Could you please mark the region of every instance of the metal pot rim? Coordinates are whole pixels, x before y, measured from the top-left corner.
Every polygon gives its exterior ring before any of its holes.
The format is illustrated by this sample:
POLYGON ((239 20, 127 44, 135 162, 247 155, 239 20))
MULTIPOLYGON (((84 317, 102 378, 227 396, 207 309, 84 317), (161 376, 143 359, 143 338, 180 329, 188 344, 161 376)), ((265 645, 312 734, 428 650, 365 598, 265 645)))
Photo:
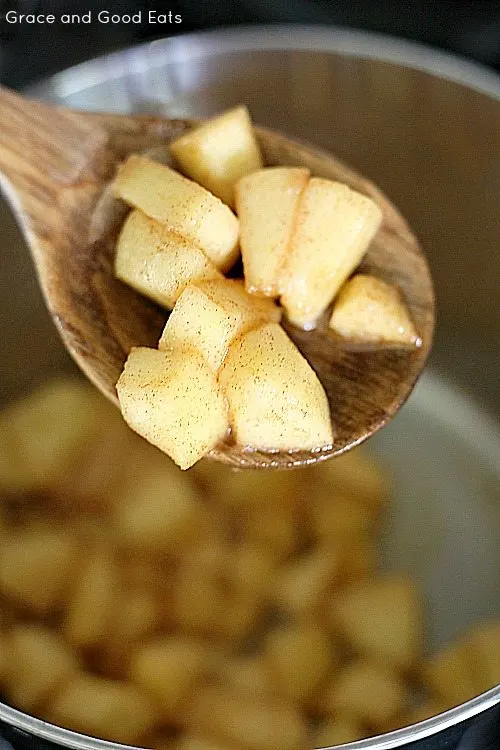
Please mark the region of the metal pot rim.
MULTIPOLYGON (((414 725, 376 736, 334 747, 352 750, 391 750, 403 747, 411 742, 422 740, 465 721, 492 708, 500 702, 500 685, 462 705, 414 725)), ((75 750, 116 750, 121 747, 130 750, 137 750, 137 746, 124 745, 84 735, 55 725, 24 713, 0 702, 0 719, 15 728, 41 739, 75 750)))
MULTIPOLYGON (((63 71, 28 88, 29 93, 41 97, 62 100, 86 89, 128 74, 138 73, 164 66, 169 61, 180 63, 215 54, 243 51, 315 51, 332 53, 361 59, 382 61, 418 70, 459 84, 500 101, 500 76, 484 66, 422 44, 375 33, 332 26, 286 24, 273 26, 259 25, 198 32, 154 41, 98 57, 63 71)), ((389 733, 342 745, 350 750, 391 750, 431 736, 482 713, 500 703, 500 685, 463 704, 424 721, 389 733)), ((0 719, 13 727, 48 741, 77 750, 112 750, 117 748, 130 747, 80 734, 38 719, 0 702, 0 719)))
POLYGON ((421 43, 373 32, 330 26, 293 24, 232 27, 184 34, 138 45, 97 57, 67 69, 31 85, 26 91, 43 96, 54 96, 63 99, 86 89, 128 74, 138 73, 164 66, 167 61, 180 63, 216 54, 244 51, 309 51, 333 53, 350 57, 387 62, 424 72, 465 86, 500 101, 500 75, 483 65, 421 43))

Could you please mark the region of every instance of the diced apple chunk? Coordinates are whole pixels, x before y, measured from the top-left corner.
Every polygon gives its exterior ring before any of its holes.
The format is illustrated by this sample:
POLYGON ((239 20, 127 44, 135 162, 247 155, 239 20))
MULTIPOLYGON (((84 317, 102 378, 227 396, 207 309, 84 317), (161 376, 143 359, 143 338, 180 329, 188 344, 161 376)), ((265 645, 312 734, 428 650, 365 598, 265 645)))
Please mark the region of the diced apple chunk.
POLYGON ((240 747, 249 750, 275 750, 282 748, 288 750, 303 750, 307 745, 307 727, 304 719, 298 711, 289 704, 281 700, 238 694, 233 690, 215 685, 207 685, 197 691, 193 697, 191 709, 191 721, 194 728, 201 734, 212 734, 223 739, 235 750, 240 747))
POLYGON ((231 210, 216 197, 199 185, 170 168, 143 156, 131 155, 121 168, 116 178, 114 186, 115 194, 127 203, 143 212, 150 217, 165 224, 172 230, 199 247, 218 268, 225 270, 231 267, 238 255, 237 247, 239 228, 238 220, 231 210))
POLYGON ((0 547, 0 594, 12 599, 29 611, 39 615, 46 615, 57 611, 67 602, 68 594, 74 584, 78 561, 81 551, 78 540, 69 530, 57 528, 44 523, 17 530, 4 539, 0 547))
POLYGON ((171 143, 170 150, 183 173, 203 186, 229 205, 233 205, 234 192, 233 188, 238 179, 262 167, 262 159, 259 146, 256 139, 248 111, 245 106, 238 106, 200 125, 171 143))
POLYGON ((422 669, 423 682, 426 687, 430 688, 431 694, 447 706, 454 707, 472 698, 481 692, 477 685, 477 680, 475 672, 475 661, 476 655, 468 642, 459 639, 430 656, 424 663, 422 669))
POLYGON ((237 213, 240 220, 240 241, 247 289, 251 292, 271 296, 279 296, 279 273, 285 262, 297 214, 300 197, 308 181, 310 174, 309 169, 296 167, 271 167, 260 170, 241 179, 236 186, 235 192, 237 213))
POLYGON ((67 474, 72 471, 79 458, 83 456, 98 435, 102 416, 102 405, 94 390, 82 381, 74 379, 60 379, 43 386, 27 397, 9 406, 0 416, 0 432, 2 439, 0 446, 0 489, 21 492, 57 486, 67 474))
POLYGON ((99 545, 91 551, 80 572, 68 604, 64 624, 64 634, 68 642, 76 647, 85 647, 94 646, 106 638, 114 620, 118 600, 117 592, 119 585, 119 571, 114 558, 112 550, 105 545, 99 545))
POLYGON ((315 373, 282 328, 277 323, 269 323, 250 331, 237 339, 231 346, 219 375, 219 381, 228 400, 231 424, 236 441, 241 445, 268 450, 314 449, 333 444, 333 436, 327 397, 315 373))
POLYGON ((152 464, 128 482, 121 495, 121 502, 117 505, 115 513, 115 524, 122 546, 139 554, 161 555, 171 553, 187 544, 198 536, 202 518, 196 491, 188 475, 182 473, 172 464, 165 459, 165 463, 152 464))
POLYGON ((220 278, 221 274, 214 265, 197 246, 183 238, 158 221, 151 219, 139 210, 134 210, 129 215, 121 231, 117 245, 115 261, 115 273, 118 278, 138 291, 166 308, 172 308, 179 296, 188 284, 208 279, 220 278))
POLYGON ((328 636, 319 625, 314 622, 302 621, 304 622, 293 622, 270 631, 267 635, 265 641, 265 657, 270 666, 272 678, 279 690, 279 694, 294 702, 303 702, 310 698, 326 678, 335 660, 334 652, 328 636))
POLYGON ((215 666, 215 674, 218 682, 231 688, 243 695, 248 694, 256 698, 271 696, 276 692, 273 684, 271 671, 263 655, 259 654, 228 656, 223 654, 215 666))
POLYGON ((331 685, 326 691, 323 701, 329 712, 342 714, 346 713, 361 723, 367 723, 379 729, 383 729, 400 714, 405 707, 408 698, 406 685, 397 674, 385 665, 367 661, 361 660, 356 662, 351 662, 338 676, 334 677, 331 685))
POLYGON ((358 653, 368 656, 400 669, 407 670, 415 665, 422 653, 423 635, 423 614, 420 598, 415 584, 408 578, 395 574, 391 574, 374 580, 360 583, 338 594, 332 604, 332 615, 334 630, 340 629, 351 645, 358 653))
POLYGON ((134 744, 158 722, 158 712, 147 697, 131 683, 113 680, 82 672, 74 677, 56 696, 46 712, 52 721, 61 726, 96 737, 103 738, 120 743, 130 743, 134 744))
POLYGON ((183 469, 187 469, 225 437, 228 428, 227 407, 213 372, 200 353, 190 349, 181 349, 170 352, 163 352, 146 348, 133 348, 116 386, 123 417, 131 428, 169 455, 183 469))
POLYGON ((328 598, 328 594, 335 588, 342 572, 342 554, 339 547, 330 544, 315 547, 311 550, 292 559, 280 569, 275 577, 270 595, 272 600, 280 609, 299 615, 310 613, 315 614, 321 610, 328 598))
POLYGON ((414 325, 398 288, 371 275, 359 274, 348 281, 341 290, 335 304, 329 326, 343 337, 369 343, 392 343, 410 345, 417 341, 417 335, 414 325))
POLYGON ((340 183, 312 177, 302 194, 286 263, 281 274, 280 283, 281 300, 292 323, 306 329, 314 327, 316 321, 336 295, 342 285, 358 265, 381 224, 382 211, 371 199, 340 183))
POLYGON ((63 639, 52 630, 38 624, 19 624, 7 635, 7 649, 6 690, 8 698, 16 705, 30 711, 35 709, 64 684, 79 668, 79 660, 75 651, 65 643, 63 639))
POLYGON ((315 747, 327 747, 345 744, 361 739, 365 736, 362 725, 348 714, 339 714, 336 712, 335 718, 331 719, 319 727, 315 736, 315 747))
POLYGON ((482 691, 492 687, 500 682, 500 618, 482 624, 471 633, 468 639, 473 657, 476 675, 476 682, 478 686, 478 691, 482 691))
POLYGON ((189 695, 196 683, 202 676, 207 667, 207 649, 202 643, 186 637, 163 635, 138 647, 131 660, 130 677, 138 686, 152 697, 161 710, 162 716, 168 719, 172 718, 189 695))
POLYGON ((279 321, 281 314, 280 309, 270 300, 254 297, 248 294, 240 281, 221 279, 187 287, 179 298, 168 320, 158 345, 160 350, 166 350, 180 346, 191 346, 200 352, 212 368, 217 372, 222 365, 230 344, 239 335, 267 320, 279 321))

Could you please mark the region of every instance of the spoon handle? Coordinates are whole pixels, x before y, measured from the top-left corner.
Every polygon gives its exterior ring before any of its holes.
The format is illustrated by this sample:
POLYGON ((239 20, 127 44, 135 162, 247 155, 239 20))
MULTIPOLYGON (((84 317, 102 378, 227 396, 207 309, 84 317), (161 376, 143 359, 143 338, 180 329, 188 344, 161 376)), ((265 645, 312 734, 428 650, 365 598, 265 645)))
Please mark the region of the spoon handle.
POLYGON ((54 210, 62 190, 96 178, 93 155, 102 148, 106 140, 106 133, 97 123, 73 112, 26 99, 4 87, 0 87, 0 179, 8 198, 14 207, 31 226, 30 228, 41 231, 55 219, 54 210))

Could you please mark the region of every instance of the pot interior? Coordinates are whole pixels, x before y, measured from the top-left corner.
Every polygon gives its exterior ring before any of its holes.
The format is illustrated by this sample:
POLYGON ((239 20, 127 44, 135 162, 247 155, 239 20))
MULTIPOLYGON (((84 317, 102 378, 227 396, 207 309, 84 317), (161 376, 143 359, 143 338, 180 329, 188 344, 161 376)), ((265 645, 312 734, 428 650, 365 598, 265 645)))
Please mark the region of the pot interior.
MULTIPOLYGON (((500 439, 494 419, 500 411, 497 388, 497 356, 500 333, 496 314, 500 260, 491 243, 499 228, 496 196, 500 187, 500 173, 490 155, 500 150, 500 102, 462 85, 398 64, 324 51, 281 49, 244 49, 222 49, 201 38, 199 44, 178 39, 172 48, 159 43, 66 72, 37 92, 73 107, 166 113, 170 116, 204 117, 238 103, 247 103, 256 121, 329 148, 378 183, 409 218, 427 250, 435 278, 440 311, 436 346, 430 367, 397 419, 369 442, 369 448, 393 477, 394 498, 383 542, 383 565, 387 570, 407 570, 421 584, 428 604, 427 648, 431 652, 482 620, 500 614, 500 439), (484 400, 485 408, 476 405, 475 398, 484 400)), ((6 204, 0 203, 3 293, 0 298, 1 360, 0 400, 3 404, 25 393, 55 374, 76 372, 44 308, 25 246, 6 204)))

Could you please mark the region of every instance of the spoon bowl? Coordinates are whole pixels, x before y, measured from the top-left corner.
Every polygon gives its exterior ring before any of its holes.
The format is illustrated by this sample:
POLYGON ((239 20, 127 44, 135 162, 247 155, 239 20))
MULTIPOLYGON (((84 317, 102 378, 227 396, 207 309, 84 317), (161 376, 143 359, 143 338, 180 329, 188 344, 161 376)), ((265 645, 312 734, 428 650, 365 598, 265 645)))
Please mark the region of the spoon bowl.
MULTIPOLYGON (((128 208, 112 197, 110 187, 119 164, 131 153, 147 152, 161 158, 166 155, 168 143, 193 127, 193 121, 145 116, 127 116, 74 112, 25 99, 4 88, 0 88, 0 181, 29 245, 44 298, 66 347, 85 374, 110 399, 118 405, 115 385, 132 346, 156 346, 168 313, 115 278, 113 268, 115 242, 128 208)), ((432 343, 435 309, 432 281, 425 257, 403 217, 377 187, 329 153, 267 129, 255 127, 266 165, 307 166, 313 175, 341 181, 374 199, 384 212, 382 224, 359 269, 400 286, 419 335, 418 347, 406 348, 356 345, 336 338, 322 319, 314 332, 305 332, 285 324, 288 333, 318 374, 328 396, 337 438, 333 446, 321 451, 266 452, 223 443, 208 454, 212 458, 238 468, 288 468, 314 463, 340 454, 364 441, 389 421, 406 400, 425 365, 432 343)))

